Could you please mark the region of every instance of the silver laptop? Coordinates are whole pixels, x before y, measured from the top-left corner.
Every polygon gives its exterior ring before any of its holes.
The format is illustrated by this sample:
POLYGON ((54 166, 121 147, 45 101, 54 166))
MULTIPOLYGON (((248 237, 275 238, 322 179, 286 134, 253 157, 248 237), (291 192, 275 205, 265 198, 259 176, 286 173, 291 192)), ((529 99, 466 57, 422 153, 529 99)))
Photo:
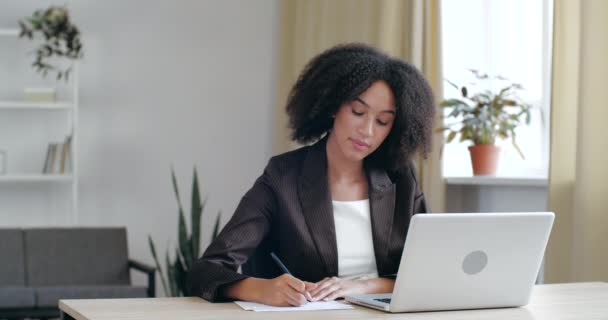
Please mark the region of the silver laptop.
POLYGON ((411 220, 393 292, 392 294, 374 294, 347 296, 346 301, 389 312, 408 312, 513 307, 526 305, 529 301, 530 295, 539 271, 555 215, 550 212, 534 212, 532 213, 505 213, 417 214, 411 220))

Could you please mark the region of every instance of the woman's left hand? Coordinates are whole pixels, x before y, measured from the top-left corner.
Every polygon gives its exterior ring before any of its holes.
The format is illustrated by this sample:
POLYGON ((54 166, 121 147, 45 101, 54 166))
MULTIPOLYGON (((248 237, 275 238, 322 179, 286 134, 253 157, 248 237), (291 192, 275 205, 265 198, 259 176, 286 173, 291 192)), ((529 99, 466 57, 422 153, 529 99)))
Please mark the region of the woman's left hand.
POLYGON ((339 298, 343 298, 349 295, 366 293, 366 285, 365 280, 349 280, 336 277, 329 278, 326 278, 316 283, 316 288, 309 291, 309 292, 312 297, 312 301, 320 301, 318 300, 329 301, 339 298))

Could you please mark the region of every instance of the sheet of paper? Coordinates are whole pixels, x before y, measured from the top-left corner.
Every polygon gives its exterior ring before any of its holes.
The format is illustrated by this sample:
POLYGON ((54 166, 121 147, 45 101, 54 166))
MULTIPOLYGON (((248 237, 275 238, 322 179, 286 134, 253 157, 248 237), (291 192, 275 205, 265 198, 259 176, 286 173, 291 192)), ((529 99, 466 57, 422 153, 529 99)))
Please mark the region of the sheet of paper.
POLYGON ((258 312, 271 312, 294 311, 302 311, 325 310, 342 310, 353 309, 353 306, 345 303, 334 301, 322 302, 324 301, 316 302, 310 302, 302 306, 298 307, 277 307, 251 302, 239 301, 235 301, 235 303, 245 310, 253 311, 258 312))

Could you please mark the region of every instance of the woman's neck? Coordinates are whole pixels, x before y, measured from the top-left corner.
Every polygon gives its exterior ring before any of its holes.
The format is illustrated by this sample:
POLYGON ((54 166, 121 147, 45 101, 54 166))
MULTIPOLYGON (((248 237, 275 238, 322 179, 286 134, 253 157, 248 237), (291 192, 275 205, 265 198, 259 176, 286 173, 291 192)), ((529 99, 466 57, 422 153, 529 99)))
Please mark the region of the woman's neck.
POLYGON ((359 182, 366 179, 363 167, 363 161, 354 161, 346 158, 336 142, 330 134, 326 145, 326 149, 329 181, 337 181, 349 183, 355 182, 359 182))

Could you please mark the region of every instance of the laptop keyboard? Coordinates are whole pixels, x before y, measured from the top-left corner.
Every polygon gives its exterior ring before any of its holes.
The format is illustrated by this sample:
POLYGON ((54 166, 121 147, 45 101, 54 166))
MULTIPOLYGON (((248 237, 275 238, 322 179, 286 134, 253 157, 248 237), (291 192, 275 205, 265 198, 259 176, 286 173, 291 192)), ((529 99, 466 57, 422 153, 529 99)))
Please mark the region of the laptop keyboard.
POLYGON ((391 298, 383 298, 379 299, 374 299, 374 300, 389 304, 391 303, 391 298))

